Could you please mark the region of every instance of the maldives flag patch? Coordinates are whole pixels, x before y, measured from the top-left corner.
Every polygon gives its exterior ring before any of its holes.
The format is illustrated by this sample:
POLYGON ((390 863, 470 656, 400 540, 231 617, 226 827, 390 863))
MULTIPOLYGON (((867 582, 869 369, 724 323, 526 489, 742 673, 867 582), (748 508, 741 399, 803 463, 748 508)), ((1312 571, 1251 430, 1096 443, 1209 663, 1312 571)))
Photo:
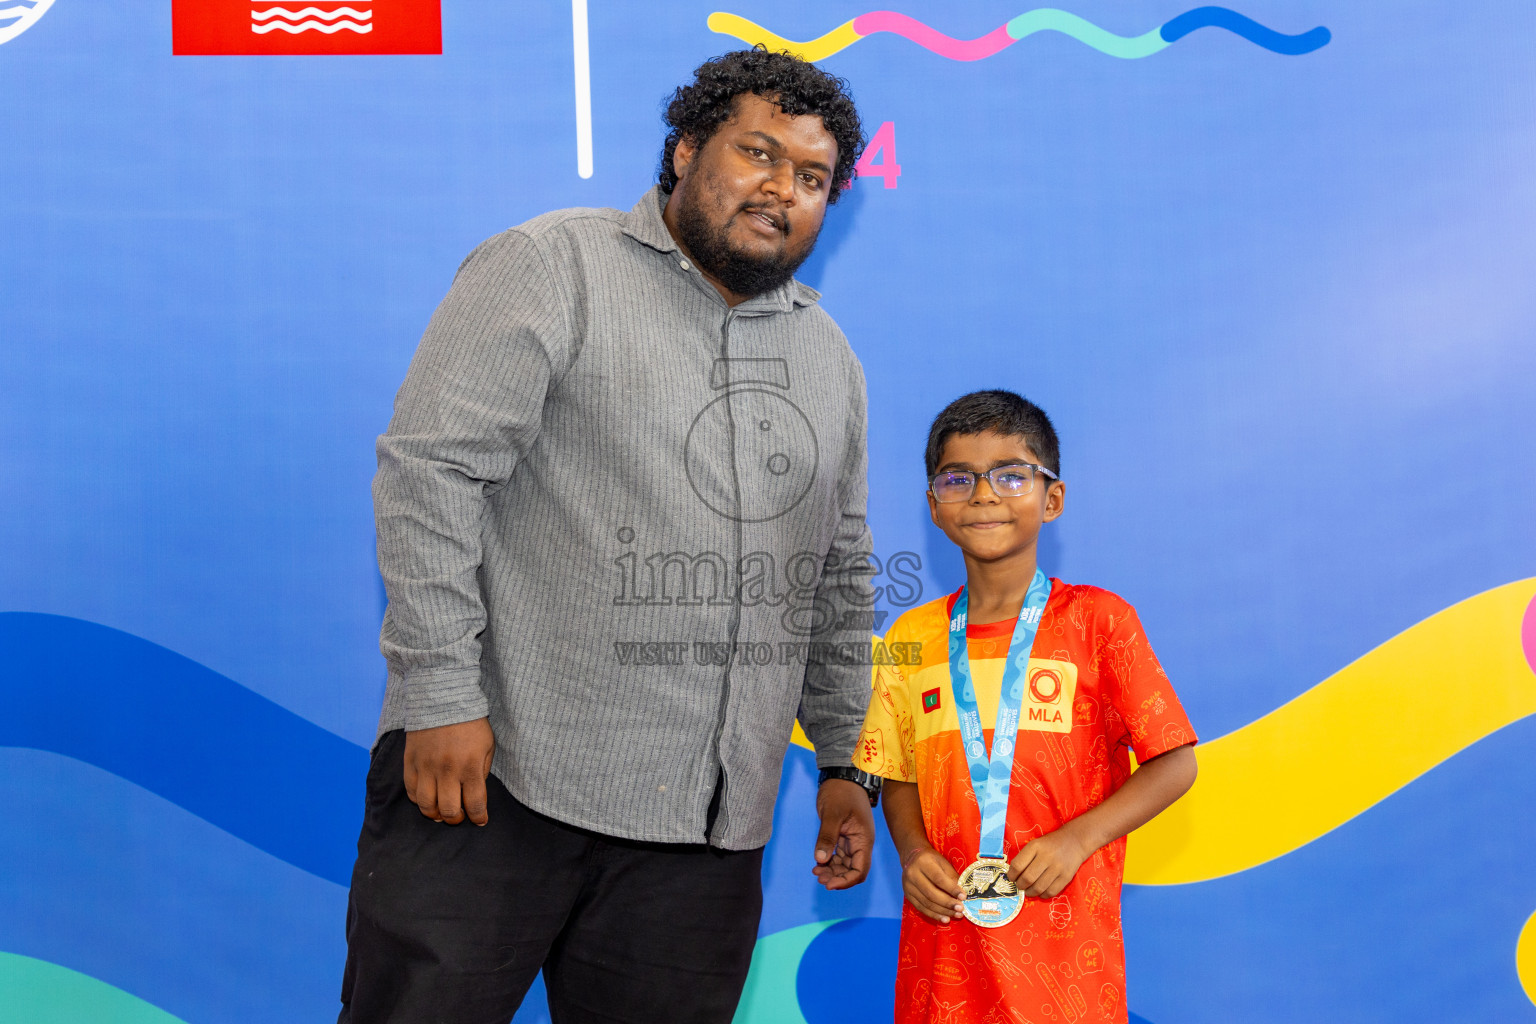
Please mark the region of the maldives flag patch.
POLYGON ((173 55, 346 55, 441 54, 441 0, 305 0, 275 3, 270 0, 172 0, 173 55))
POLYGON ((935 688, 922 693, 922 700, 923 710, 925 714, 938 710, 940 706, 940 688, 935 688))

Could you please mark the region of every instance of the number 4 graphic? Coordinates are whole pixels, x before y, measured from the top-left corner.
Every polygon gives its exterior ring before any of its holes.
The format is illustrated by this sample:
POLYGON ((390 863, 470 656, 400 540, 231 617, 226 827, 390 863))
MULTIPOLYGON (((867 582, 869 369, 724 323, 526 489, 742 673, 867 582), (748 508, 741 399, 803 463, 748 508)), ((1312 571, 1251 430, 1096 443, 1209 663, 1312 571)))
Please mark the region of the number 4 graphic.
POLYGON ((859 177, 882 177, 885 189, 898 188, 897 180, 901 173, 901 168, 897 162, 894 121, 886 121, 879 128, 856 162, 855 169, 859 177), (877 155, 882 157, 881 163, 874 162, 877 155))

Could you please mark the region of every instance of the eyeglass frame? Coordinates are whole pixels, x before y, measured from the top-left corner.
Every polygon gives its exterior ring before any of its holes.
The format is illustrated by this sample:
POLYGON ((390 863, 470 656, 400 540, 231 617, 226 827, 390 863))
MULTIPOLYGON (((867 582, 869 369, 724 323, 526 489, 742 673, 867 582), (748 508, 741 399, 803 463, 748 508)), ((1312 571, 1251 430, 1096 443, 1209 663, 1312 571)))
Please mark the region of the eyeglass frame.
POLYGON ((1029 468, 1033 474, 1046 477, 1051 482, 1059 481, 1060 477, 1043 465, 1027 462, 1012 462, 981 472, 966 470, 941 470, 929 478, 929 492, 935 501, 944 504, 952 504, 971 500, 981 479, 985 478, 993 492, 998 498, 1015 498, 1027 496, 1033 492, 1034 476, 1032 475, 1029 489, 1017 495, 1004 494, 997 486, 992 474, 1005 470, 1021 467, 1029 468), (934 484, 940 475, 963 473, 973 477, 970 491, 963 498, 939 499, 934 484))

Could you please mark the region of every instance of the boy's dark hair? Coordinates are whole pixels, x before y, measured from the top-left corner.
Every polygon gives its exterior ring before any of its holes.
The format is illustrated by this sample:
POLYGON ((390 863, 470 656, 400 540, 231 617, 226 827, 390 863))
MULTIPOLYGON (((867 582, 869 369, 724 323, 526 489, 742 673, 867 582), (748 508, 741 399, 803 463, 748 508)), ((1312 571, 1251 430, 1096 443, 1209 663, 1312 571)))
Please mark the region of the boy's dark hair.
POLYGON ((663 118, 670 129, 664 143, 658 180, 663 193, 671 194, 677 182, 672 166, 675 147, 683 137, 702 147, 732 115, 736 96, 749 93, 774 101, 787 116, 818 115, 838 145, 837 157, 827 201, 835 204, 854 175, 853 166, 865 144, 865 135, 846 81, 788 53, 770 52, 760 46, 754 49, 729 52, 697 67, 694 82, 678 88, 669 101, 663 118))
POLYGON ((969 393, 953 401, 938 414, 930 428, 925 455, 926 475, 930 480, 937 471, 945 444, 951 436, 990 432, 1006 436, 1021 436, 1043 466, 1060 476, 1060 458, 1058 437, 1050 418, 1040 407, 1011 391, 996 389, 969 393))

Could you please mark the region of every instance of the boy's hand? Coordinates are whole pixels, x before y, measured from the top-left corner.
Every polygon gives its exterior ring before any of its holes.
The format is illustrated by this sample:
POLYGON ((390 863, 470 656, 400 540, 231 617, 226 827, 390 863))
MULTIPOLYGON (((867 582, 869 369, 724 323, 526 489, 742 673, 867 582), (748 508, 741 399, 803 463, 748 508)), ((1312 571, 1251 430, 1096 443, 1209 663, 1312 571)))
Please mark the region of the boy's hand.
POLYGON ((958 880, 958 876, 950 862, 931 846, 925 844, 914 847, 903 859, 903 888, 907 899, 917 911, 942 925, 961 915, 960 901, 963 895, 958 880))
POLYGON ((427 818, 449 824, 458 824, 467 818, 476 825, 485 825, 488 820, 486 779, 489 773, 495 744, 494 734, 486 718, 473 721, 406 733, 403 779, 407 794, 427 818))
POLYGON ((1023 895, 1029 897, 1052 898, 1060 894, 1072 880, 1076 872, 1092 851, 1065 827, 1029 841, 1010 863, 1008 875, 1023 895))

